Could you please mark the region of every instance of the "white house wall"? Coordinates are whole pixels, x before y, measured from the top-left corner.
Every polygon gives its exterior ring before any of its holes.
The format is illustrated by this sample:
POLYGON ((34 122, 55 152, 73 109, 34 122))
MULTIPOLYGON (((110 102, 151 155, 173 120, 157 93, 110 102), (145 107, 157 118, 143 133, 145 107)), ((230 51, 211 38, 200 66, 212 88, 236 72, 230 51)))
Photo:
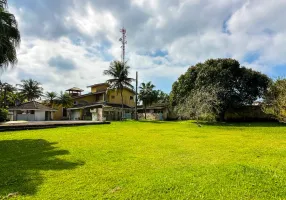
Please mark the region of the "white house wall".
POLYGON ((45 111, 35 111, 35 121, 45 121, 45 111))

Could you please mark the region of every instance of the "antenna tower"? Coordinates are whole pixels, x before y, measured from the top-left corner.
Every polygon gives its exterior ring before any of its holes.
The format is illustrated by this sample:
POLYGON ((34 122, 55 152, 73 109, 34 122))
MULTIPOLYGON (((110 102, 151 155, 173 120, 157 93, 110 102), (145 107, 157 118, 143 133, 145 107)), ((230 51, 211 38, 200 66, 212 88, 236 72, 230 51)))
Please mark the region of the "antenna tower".
POLYGON ((122 33, 122 37, 118 40, 122 43, 121 49, 122 47, 122 63, 125 64, 125 45, 127 44, 126 35, 126 30, 123 26, 122 30, 121 28, 120 31, 122 33))

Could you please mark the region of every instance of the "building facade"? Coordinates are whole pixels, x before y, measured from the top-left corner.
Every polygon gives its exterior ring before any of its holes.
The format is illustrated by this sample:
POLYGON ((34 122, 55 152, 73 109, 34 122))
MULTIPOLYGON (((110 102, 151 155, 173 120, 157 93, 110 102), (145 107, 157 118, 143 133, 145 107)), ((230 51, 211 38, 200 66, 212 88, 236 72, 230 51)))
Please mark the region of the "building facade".
POLYGON ((8 109, 11 114, 12 112, 12 118, 11 116, 10 120, 17 121, 46 121, 53 120, 53 114, 58 111, 57 110, 44 105, 41 103, 35 101, 31 101, 29 102, 23 103, 14 107, 8 109))
MULTIPOLYGON (((109 84, 105 83, 95 84, 87 87, 90 88, 90 93, 81 95, 82 90, 78 88, 72 88, 67 90, 73 98, 73 106, 69 108, 58 107, 58 111, 54 115, 54 119, 59 120, 69 119, 70 120, 85 120, 102 121, 106 120, 111 121, 116 120, 120 120, 122 116, 122 106, 121 91, 117 91, 109 88, 109 84)), ((135 106, 135 93, 132 89, 125 87, 122 92, 123 100, 123 114, 124 118, 131 118, 132 113, 135 106)))

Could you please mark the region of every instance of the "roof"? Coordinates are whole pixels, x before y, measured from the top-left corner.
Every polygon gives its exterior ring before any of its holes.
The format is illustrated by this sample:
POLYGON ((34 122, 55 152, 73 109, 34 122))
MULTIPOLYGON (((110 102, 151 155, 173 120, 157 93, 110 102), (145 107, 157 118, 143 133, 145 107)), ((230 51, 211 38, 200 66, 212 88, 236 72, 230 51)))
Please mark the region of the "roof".
MULTIPOLYGON (((99 84, 94 84, 86 87, 90 88, 88 87, 94 87, 104 85, 108 86, 107 87, 111 86, 107 83, 97 83, 99 84)), ((124 89, 126 89, 135 94, 135 91, 132 89, 128 87, 124 87, 124 89)), ((107 88, 110 89, 112 88, 107 88)))
MULTIPOLYGON (((100 102, 102 103, 89 103, 85 105, 77 105, 71 108, 68 108, 68 110, 85 109, 83 108, 97 107, 101 108, 105 106, 117 107, 121 108, 122 106, 122 104, 112 103, 100 102)), ((123 104, 123 108, 132 108, 128 106, 127 105, 123 104)))
POLYGON ((73 87, 73 88, 68 89, 65 91, 73 91, 81 92, 85 91, 77 87, 73 87))
POLYGON ((93 96, 91 95, 101 94, 106 92, 106 90, 101 91, 92 93, 85 94, 78 96, 74 96, 73 98, 75 99, 87 96, 93 96))
POLYGON ((88 87, 93 87, 102 85, 106 85, 109 86, 109 84, 107 83, 97 83, 99 84, 94 84, 86 87, 90 88, 88 87))
POLYGON ((10 110, 35 110, 52 111, 56 111, 56 109, 51 108, 40 103, 35 101, 31 101, 29 102, 23 103, 19 105, 8 109, 8 110, 12 111, 10 110))
MULTIPOLYGON (((168 105, 166 104, 162 104, 158 103, 160 104, 153 104, 149 106, 146 107, 146 109, 156 109, 154 110, 159 109, 164 109, 168 107, 168 105)), ((143 105, 140 105, 140 107, 139 105, 137 109, 140 110, 144 109, 143 105)))

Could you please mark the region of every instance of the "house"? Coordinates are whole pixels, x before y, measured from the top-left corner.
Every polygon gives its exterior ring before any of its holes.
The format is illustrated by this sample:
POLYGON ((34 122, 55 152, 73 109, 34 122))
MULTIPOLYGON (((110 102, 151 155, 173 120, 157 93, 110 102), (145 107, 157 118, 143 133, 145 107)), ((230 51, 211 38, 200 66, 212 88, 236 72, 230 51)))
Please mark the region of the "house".
MULTIPOLYGON (((122 116, 121 107, 122 107, 121 100, 121 92, 114 89, 109 89, 109 84, 105 83, 101 83, 97 84, 91 85, 87 87, 90 88, 90 92, 86 94, 81 94, 82 90, 78 88, 74 87, 65 91, 70 93, 73 98, 74 102, 72 108, 59 108, 59 111, 54 115, 57 120, 65 119, 76 120, 86 120, 101 121, 106 120, 110 121, 115 120, 120 120, 122 116)), ((122 92, 123 98, 123 110, 125 118, 131 118, 131 114, 135 105, 135 93, 131 88, 124 87, 122 92)))
POLYGON ((9 108, 8 110, 13 113, 13 121, 25 120, 26 121, 45 121, 52 120, 53 118, 53 113, 57 111, 57 110, 54 109, 46 106, 38 102, 34 101, 30 101, 30 102, 23 103, 17 106, 9 108))
MULTIPOLYGON (((146 119, 151 120, 166 120, 168 117, 168 105, 166 104, 152 104, 151 106, 147 106, 146 109, 146 119)), ((138 119, 145 119, 145 110, 143 106, 141 105, 142 106, 138 106, 137 111, 138 109, 138 119)))

